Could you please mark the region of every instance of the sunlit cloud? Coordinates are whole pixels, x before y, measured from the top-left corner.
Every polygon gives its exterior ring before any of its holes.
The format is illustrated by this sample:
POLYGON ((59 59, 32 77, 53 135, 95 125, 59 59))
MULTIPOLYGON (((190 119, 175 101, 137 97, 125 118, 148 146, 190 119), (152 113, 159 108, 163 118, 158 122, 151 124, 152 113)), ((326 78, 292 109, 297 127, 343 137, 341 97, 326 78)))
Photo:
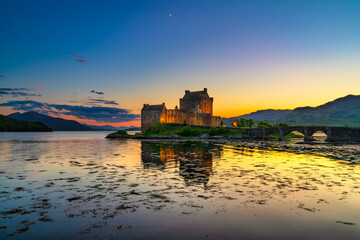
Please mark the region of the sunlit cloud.
POLYGON ((36 84, 32 87, 36 90, 42 90, 45 86, 53 84, 59 81, 57 80, 49 80, 47 81, 36 81, 36 84))

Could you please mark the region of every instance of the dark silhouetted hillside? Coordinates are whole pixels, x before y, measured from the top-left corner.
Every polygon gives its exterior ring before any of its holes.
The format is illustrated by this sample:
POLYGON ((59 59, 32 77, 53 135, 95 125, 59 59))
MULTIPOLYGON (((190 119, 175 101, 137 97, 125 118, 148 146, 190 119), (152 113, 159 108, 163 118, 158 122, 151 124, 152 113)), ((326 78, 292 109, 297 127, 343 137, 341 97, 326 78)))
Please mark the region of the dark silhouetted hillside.
POLYGON ((56 118, 52 117, 42 114, 36 112, 30 111, 31 112, 19 113, 19 112, 8 115, 8 117, 21 121, 34 122, 40 122, 48 126, 54 130, 55 131, 91 131, 94 130, 90 128, 83 125, 76 121, 72 120, 67 120, 60 118, 56 118))
POLYGON ((96 126, 98 125, 92 125, 82 124, 85 126, 97 131, 116 131, 120 129, 115 127, 114 127, 110 125, 96 126))
POLYGON ((9 132, 47 132, 52 131, 52 129, 42 123, 38 122, 33 123, 31 122, 20 121, 4 116, 0 114, 0 132, 8 131, 9 132))

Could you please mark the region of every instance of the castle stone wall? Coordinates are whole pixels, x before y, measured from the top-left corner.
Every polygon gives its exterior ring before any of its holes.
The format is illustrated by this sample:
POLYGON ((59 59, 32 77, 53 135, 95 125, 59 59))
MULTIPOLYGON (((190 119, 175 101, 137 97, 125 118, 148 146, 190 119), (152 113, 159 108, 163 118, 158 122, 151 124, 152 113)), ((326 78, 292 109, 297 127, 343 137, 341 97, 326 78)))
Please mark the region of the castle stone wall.
POLYGON ((172 123, 181 124, 185 123, 190 125, 205 126, 210 126, 221 127, 221 117, 216 116, 212 116, 213 107, 213 98, 209 98, 206 87, 203 91, 199 91, 195 92, 185 91, 184 97, 180 99, 180 109, 177 108, 173 109, 166 109, 165 104, 159 105, 153 105, 145 104, 141 112, 141 128, 142 134, 146 132, 154 125, 156 121, 167 123, 172 123))

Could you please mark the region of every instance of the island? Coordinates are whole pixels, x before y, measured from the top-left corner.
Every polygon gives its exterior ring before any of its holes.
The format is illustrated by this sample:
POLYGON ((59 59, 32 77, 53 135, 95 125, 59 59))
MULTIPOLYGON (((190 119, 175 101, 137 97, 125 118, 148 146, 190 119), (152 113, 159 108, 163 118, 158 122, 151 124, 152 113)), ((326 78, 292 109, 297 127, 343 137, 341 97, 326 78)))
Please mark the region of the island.
POLYGON ((273 125, 263 121, 257 123, 252 119, 232 119, 231 127, 226 127, 220 116, 213 116, 213 106, 214 98, 209 96, 207 88, 201 91, 193 91, 185 90, 185 95, 180 100, 180 109, 176 105, 174 109, 167 109, 165 103, 154 105, 144 104, 141 113, 141 134, 129 135, 127 131, 121 130, 110 134, 106 137, 111 139, 118 138, 147 139, 185 139, 189 138, 210 139, 253 139, 258 140, 277 139, 281 141, 285 141, 289 138, 303 138, 304 141, 311 142, 315 140, 313 136, 315 132, 321 132, 326 135, 326 142, 360 142, 360 128, 350 127, 320 126, 289 126, 285 123, 281 123, 273 125))

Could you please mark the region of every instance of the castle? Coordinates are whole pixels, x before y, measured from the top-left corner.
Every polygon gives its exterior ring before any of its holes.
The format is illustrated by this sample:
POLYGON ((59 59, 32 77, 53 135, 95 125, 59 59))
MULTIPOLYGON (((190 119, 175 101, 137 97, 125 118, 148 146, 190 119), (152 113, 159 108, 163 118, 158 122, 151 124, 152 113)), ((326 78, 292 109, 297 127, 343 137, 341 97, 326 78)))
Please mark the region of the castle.
POLYGON ((164 123, 174 123, 181 124, 185 123, 190 125, 207 126, 212 126, 221 127, 221 117, 217 116, 213 116, 213 98, 208 95, 206 87, 203 91, 197 91, 191 92, 188 90, 185 91, 184 97, 180 99, 180 110, 176 105, 175 109, 167 109, 164 102, 160 105, 154 105, 144 104, 141 113, 141 132, 144 133, 148 131, 152 127, 157 120, 164 123))

